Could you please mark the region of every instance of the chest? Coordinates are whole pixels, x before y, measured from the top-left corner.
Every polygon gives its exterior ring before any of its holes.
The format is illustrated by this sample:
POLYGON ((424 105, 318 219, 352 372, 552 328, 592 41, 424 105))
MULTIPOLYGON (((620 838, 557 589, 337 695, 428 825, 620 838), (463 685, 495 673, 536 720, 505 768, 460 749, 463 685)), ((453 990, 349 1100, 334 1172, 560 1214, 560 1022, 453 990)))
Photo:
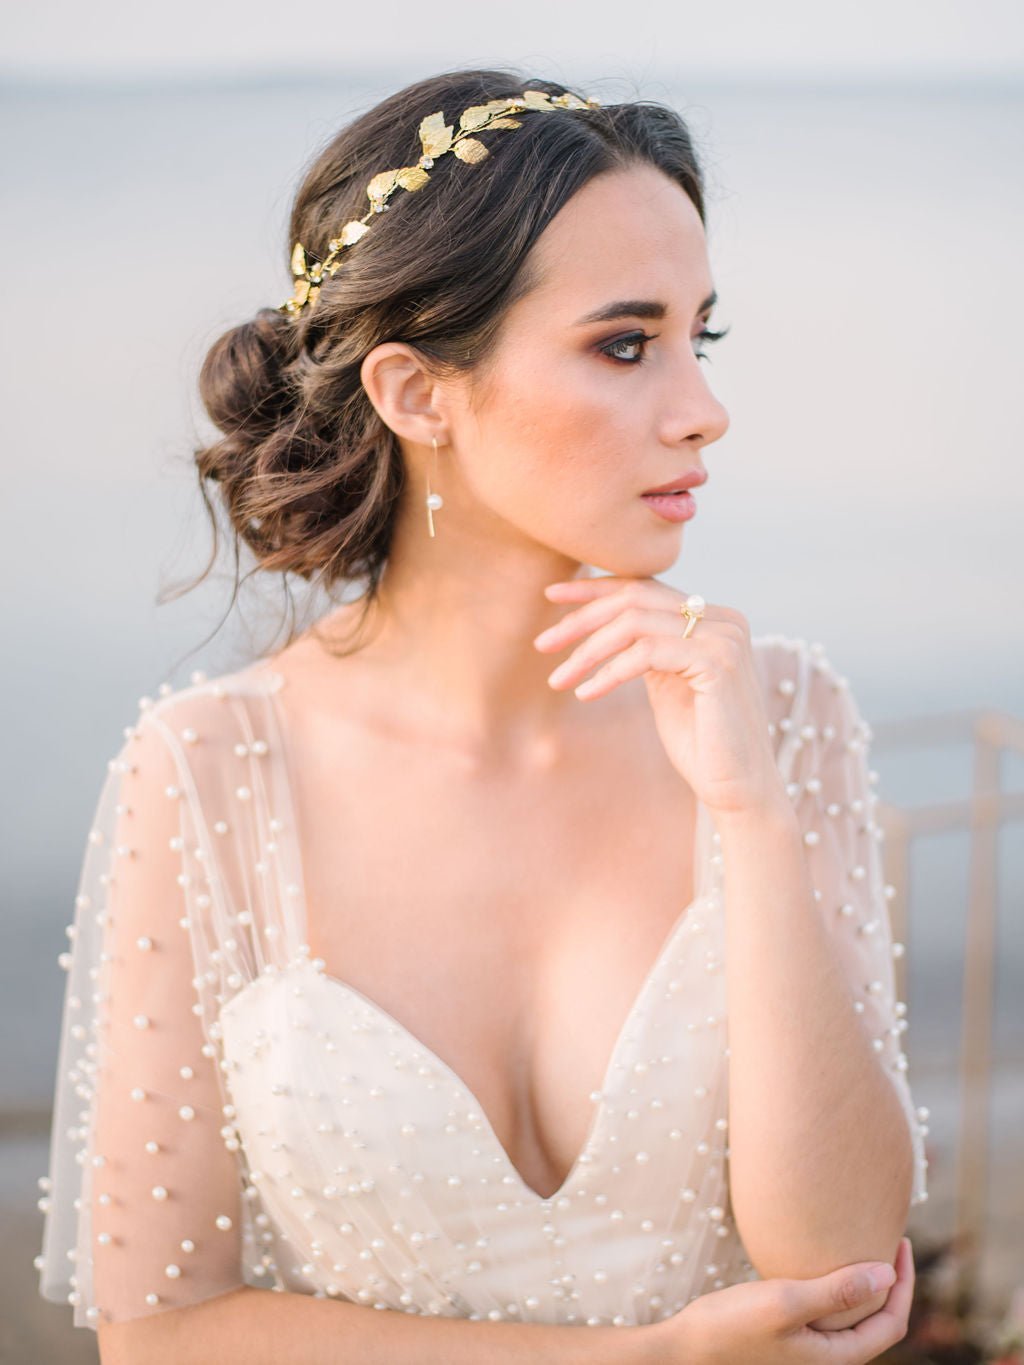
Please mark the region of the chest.
POLYGON ((449 1066, 474 1094, 516 1170, 541 1195, 557 1190, 583 1144, 613 1048, 651 966, 693 895, 695 806, 692 794, 668 763, 655 736, 610 738, 607 744, 584 746, 539 765, 485 768, 443 752, 384 742, 344 729, 312 745, 295 736, 292 782, 305 890, 307 941, 327 974, 359 990, 449 1066))

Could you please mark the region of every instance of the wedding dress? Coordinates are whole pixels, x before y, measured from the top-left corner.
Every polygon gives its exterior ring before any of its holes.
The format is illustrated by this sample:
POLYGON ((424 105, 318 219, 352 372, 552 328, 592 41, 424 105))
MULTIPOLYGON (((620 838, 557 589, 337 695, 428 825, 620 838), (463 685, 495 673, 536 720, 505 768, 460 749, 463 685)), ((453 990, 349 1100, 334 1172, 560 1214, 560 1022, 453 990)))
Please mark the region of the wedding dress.
MULTIPOLYGON (((104 781, 85 851, 69 943, 48 1175, 41 1178, 44 1242, 36 1262, 43 1297, 74 1306, 74 1325, 96 1327, 202 1301, 246 1284, 409 1312, 483 1319, 633 1325, 670 1315, 701 1294, 755 1276, 730 1208, 727 1088, 728 1036, 721 855, 711 813, 698 804, 693 899, 679 914, 620 1029, 582 1148, 559 1190, 544 1198, 521 1178, 468 1085, 397 1019, 309 955, 284 718, 275 697, 286 680, 265 660, 143 700, 104 781)), ((820 645, 766 634, 752 642, 778 763, 799 818, 820 909, 840 949, 850 1000, 902 1102, 915 1153, 913 1204, 926 1200, 925 1108, 914 1108, 901 1038, 909 1020, 894 991, 893 944, 868 752, 871 730, 820 645)))

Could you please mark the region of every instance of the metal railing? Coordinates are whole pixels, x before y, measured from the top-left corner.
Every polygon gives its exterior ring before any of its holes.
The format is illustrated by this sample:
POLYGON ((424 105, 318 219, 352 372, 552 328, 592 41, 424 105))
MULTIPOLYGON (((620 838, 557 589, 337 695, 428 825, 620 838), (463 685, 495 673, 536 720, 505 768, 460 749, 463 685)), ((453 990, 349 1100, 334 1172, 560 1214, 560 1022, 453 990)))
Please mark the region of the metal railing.
MULTIPOLYGON (((1002 791, 1001 761, 1004 751, 1024 755, 1024 721, 1008 713, 989 709, 976 709, 870 724, 873 753, 892 749, 944 747, 955 743, 973 747, 972 793, 964 799, 902 806, 878 799, 876 817, 884 832, 883 857, 886 878, 897 892, 890 903, 894 940, 907 942, 911 852, 914 841, 929 835, 968 831, 970 836, 969 875, 961 1001, 958 1126, 956 1152, 953 1237, 958 1249, 961 1287, 969 1294, 975 1292, 988 1212, 987 1190, 990 1143, 990 1100, 993 1076, 993 1045, 998 907, 998 840, 1002 825, 1024 819, 1024 792, 1002 791)), ((906 956, 894 959, 898 997, 906 998, 906 956)))

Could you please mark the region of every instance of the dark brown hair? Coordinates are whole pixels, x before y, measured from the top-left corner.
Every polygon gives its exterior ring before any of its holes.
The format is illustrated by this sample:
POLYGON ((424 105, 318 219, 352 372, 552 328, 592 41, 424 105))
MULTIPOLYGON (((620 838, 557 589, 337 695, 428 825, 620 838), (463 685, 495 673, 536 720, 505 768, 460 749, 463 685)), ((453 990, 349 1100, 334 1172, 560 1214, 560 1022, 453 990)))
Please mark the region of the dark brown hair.
MULTIPOLYGON (((315 303, 295 318, 270 306, 225 333, 212 346, 200 370, 199 389, 204 407, 222 437, 194 451, 200 491, 214 531, 210 562, 186 591, 206 578, 218 554, 218 522, 206 485, 215 483, 233 533, 237 599, 240 542, 254 553, 256 570, 274 571, 294 575, 325 588, 364 579, 362 623, 373 603, 387 560, 405 469, 397 437, 378 416, 359 380, 361 363, 372 347, 391 339, 415 346, 435 375, 485 375, 506 310, 534 286, 530 248, 565 203, 594 176, 637 163, 650 163, 682 186, 705 222, 704 183, 690 131, 678 112, 656 101, 637 101, 525 116, 519 129, 480 134, 491 155, 471 167, 447 155, 436 162, 428 185, 413 193, 397 190, 363 239, 344 249, 337 273, 327 278, 315 303)), ((289 221, 286 262, 296 241, 321 260, 344 222, 367 214, 366 183, 381 170, 416 164, 422 152, 417 133, 421 119, 439 110, 452 122, 464 108, 535 89, 556 96, 566 87, 508 70, 447 71, 402 88, 347 125, 315 156, 298 189, 289 221)))

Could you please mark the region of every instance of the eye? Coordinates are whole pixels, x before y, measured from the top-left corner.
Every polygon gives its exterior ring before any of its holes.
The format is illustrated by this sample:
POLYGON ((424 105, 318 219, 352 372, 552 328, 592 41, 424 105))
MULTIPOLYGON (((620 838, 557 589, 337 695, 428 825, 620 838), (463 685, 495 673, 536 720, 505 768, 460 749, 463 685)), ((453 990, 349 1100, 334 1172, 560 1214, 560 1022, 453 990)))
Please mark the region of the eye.
MULTIPOLYGON (((705 328, 694 338, 698 341, 711 342, 715 342, 725 337, 731 328, 727 327, 718 331, 705 328)), ((706 352, 698 349, 695 353, 699 359, 705 359, 709 358, 706 352)))
MULTIPOLYGON (((643 352, 630 358, 620 353, 620 348, 645 348, 647 343, 655 339, 659 334, 652 335, 642 332, 634 332, 600 348, 602 353, 622 364, 633 365, 643 364, 646 358, 643 352)), ((729 326, 718 331, 704 327, 693 340, 698 342, 713 343, 725 337, 729 331, 729 326)), ((709 358, 704 350, 698 349, 695 353, 699 360, 709 358)))
POLYGON ((643 354, 630 358, 619 354, 618 348, 644 346, 658 334, 653 336, 642 332, 636 332, 620 338, 606 346, 600 348, 602 353, 623 364, 634 365, 642 364, 646 358, 643 354))

